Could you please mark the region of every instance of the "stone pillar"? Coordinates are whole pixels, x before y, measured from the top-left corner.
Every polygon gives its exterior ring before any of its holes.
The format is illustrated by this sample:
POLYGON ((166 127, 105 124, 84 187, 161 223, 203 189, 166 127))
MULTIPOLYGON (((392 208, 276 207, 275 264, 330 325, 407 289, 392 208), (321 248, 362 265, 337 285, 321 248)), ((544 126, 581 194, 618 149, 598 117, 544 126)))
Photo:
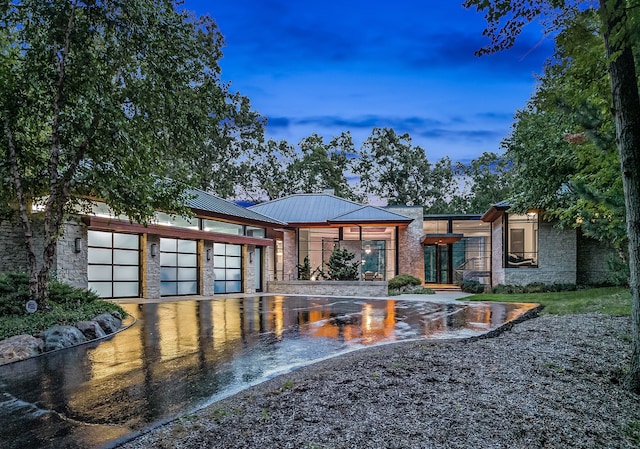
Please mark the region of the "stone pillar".
MULTIPOLYGON (((143 297, 152 299, 160 297, 160 236, 153 234, 146 234, 146 242, 142 248, 142 253, 141 257, 143 261, 142 274, 143 272, 143 297), (155 250, 155 256, 151 256, 152 252, 151 248, 154 244, 156 245, 155 250)), ((144 242, 145 238, 140 240, 144 242)))
POLYGON ((287 230, 283 232, 283 247, 284 265, 283 269, 284 273, 284 280, 288 280, 297 279, 297 272, 298 256, 296 232, 293 230, 287 230))
POLYGON ((255 256, 255 245, 243 245, 242 253, 243 257, 243 293, 256 293, 255 284, 256 281, 255 276, 256 264, 257 262, 255 256))
POLYGON ((423 218, 424 214, 422 206, 391 206, 386 208, 392 212, 414 219, 406 228, 402 227, 398 228, 398 251, 399 255, 398 260, 397 274, 409 274, 418 278, 424 282, 424 250, 421 242, 423 234, 423 218))
POLYGON ((58 240, 55 261, 52 267, 52 272, 57 278, 57 279, 74 287, 86 289, 88 285, 88 262, 87 233, 86 226, 80 223, 71 222, 63 224, 61 231, 62 235, 58 240), (80 239, 78 247, 78 252, 76 252, 76 239, 80 239))
POLYGON ((202 251, 201 255, 200 274, 200 294, 204 296, 210 296, 214 295, 214 283, 215 279, 214 268, 214 256, 213 249, 214 241, 204 240, 201 244, 202 251), (207 261, 207 254, 209 254, 209 258, 207 261))
POLYGON ((505 283, 505 268, 503 267, 504 259, 504 252, 503 247, 504 243, 503 232, 503 217, 502 216, 491 223, 491 282, 492 286, 500 285, 505 283))

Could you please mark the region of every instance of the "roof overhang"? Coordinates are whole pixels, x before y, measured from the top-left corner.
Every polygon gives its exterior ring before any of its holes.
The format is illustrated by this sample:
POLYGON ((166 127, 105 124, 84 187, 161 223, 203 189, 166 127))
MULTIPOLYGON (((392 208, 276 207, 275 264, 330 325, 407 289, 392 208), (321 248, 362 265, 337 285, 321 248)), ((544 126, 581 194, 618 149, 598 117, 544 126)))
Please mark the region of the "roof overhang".
POLYGON ((480 218, 484 222, 492 222, 501 217, 504 213, 510 206, 506 204, 501 203, 490 206, 492 207, 480 218))
POLYGON ((197 239, 208 240, 223 243, 242 244, 246 244, 258 246, 271 246, 274 240, 266 238, 250 237, 230 234, 218 233, 206 231, 169 226, 148 224, 147 227, 141 224, 103 217, 86 216, 82 219, 89 229, 142 234, 156 234, 165 237, 170 237, 188 239, 197 239))
POLYGON ((455 243, 463 238, 465 234, 444 233, 446 234, 425 234, 422 239, 421 243, 424 245, 442 245, 455 243))

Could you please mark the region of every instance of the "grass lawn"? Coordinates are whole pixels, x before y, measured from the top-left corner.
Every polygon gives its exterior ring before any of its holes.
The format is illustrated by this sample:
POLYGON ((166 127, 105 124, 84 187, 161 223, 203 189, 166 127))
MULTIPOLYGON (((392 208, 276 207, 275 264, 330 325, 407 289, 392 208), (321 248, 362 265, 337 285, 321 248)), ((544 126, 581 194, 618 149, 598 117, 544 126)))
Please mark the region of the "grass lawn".
POLYGON ((463 298, 464 301, 483 301, 506 302, 538 303, 544 306, 542 314, 563 315, 595 312, 605 314, 630 316, 631 308, 630 291, 625 288, 608 287, 562 292, 515 294, 480 294, 463 298))

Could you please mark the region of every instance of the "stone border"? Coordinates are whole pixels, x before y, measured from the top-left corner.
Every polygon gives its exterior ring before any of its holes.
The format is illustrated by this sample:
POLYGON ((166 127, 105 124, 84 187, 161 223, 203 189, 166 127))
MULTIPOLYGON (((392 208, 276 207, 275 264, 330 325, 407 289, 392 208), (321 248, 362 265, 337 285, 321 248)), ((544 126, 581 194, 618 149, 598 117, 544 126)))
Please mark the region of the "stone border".
MULTIPOLYGON (((100 337, 88 340, 69 346, 48 351, 44 351, 26 358, 12 360, 2 363, 0 360, 0 368, 11 364, 33 359, 45 355, 80 346, 105 340, 133 326, 137 321, 137 319, 131 315, 127 314, 121 321, 122 321, 120 328, 115 331, 100 337)), ((34 336, 29 334, 19 334, 22 335, 27 335, 34 336)), ((104 313, 110 313, 109 311, 104 313)), ((78 328, 74 325, 73 327, 78 328)))

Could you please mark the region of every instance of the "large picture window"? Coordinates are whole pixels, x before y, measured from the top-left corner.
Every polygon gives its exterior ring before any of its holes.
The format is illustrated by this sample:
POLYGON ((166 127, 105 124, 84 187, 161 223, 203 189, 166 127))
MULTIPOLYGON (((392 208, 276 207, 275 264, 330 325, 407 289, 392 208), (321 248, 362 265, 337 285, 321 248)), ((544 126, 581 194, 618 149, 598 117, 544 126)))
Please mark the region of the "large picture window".
POLYGON ((505 215, 506 219, 505 246, 505 266, 510 268, 531 267, 538 267, 538 213, 534 212, 530 212, 524 215, 505 215))

